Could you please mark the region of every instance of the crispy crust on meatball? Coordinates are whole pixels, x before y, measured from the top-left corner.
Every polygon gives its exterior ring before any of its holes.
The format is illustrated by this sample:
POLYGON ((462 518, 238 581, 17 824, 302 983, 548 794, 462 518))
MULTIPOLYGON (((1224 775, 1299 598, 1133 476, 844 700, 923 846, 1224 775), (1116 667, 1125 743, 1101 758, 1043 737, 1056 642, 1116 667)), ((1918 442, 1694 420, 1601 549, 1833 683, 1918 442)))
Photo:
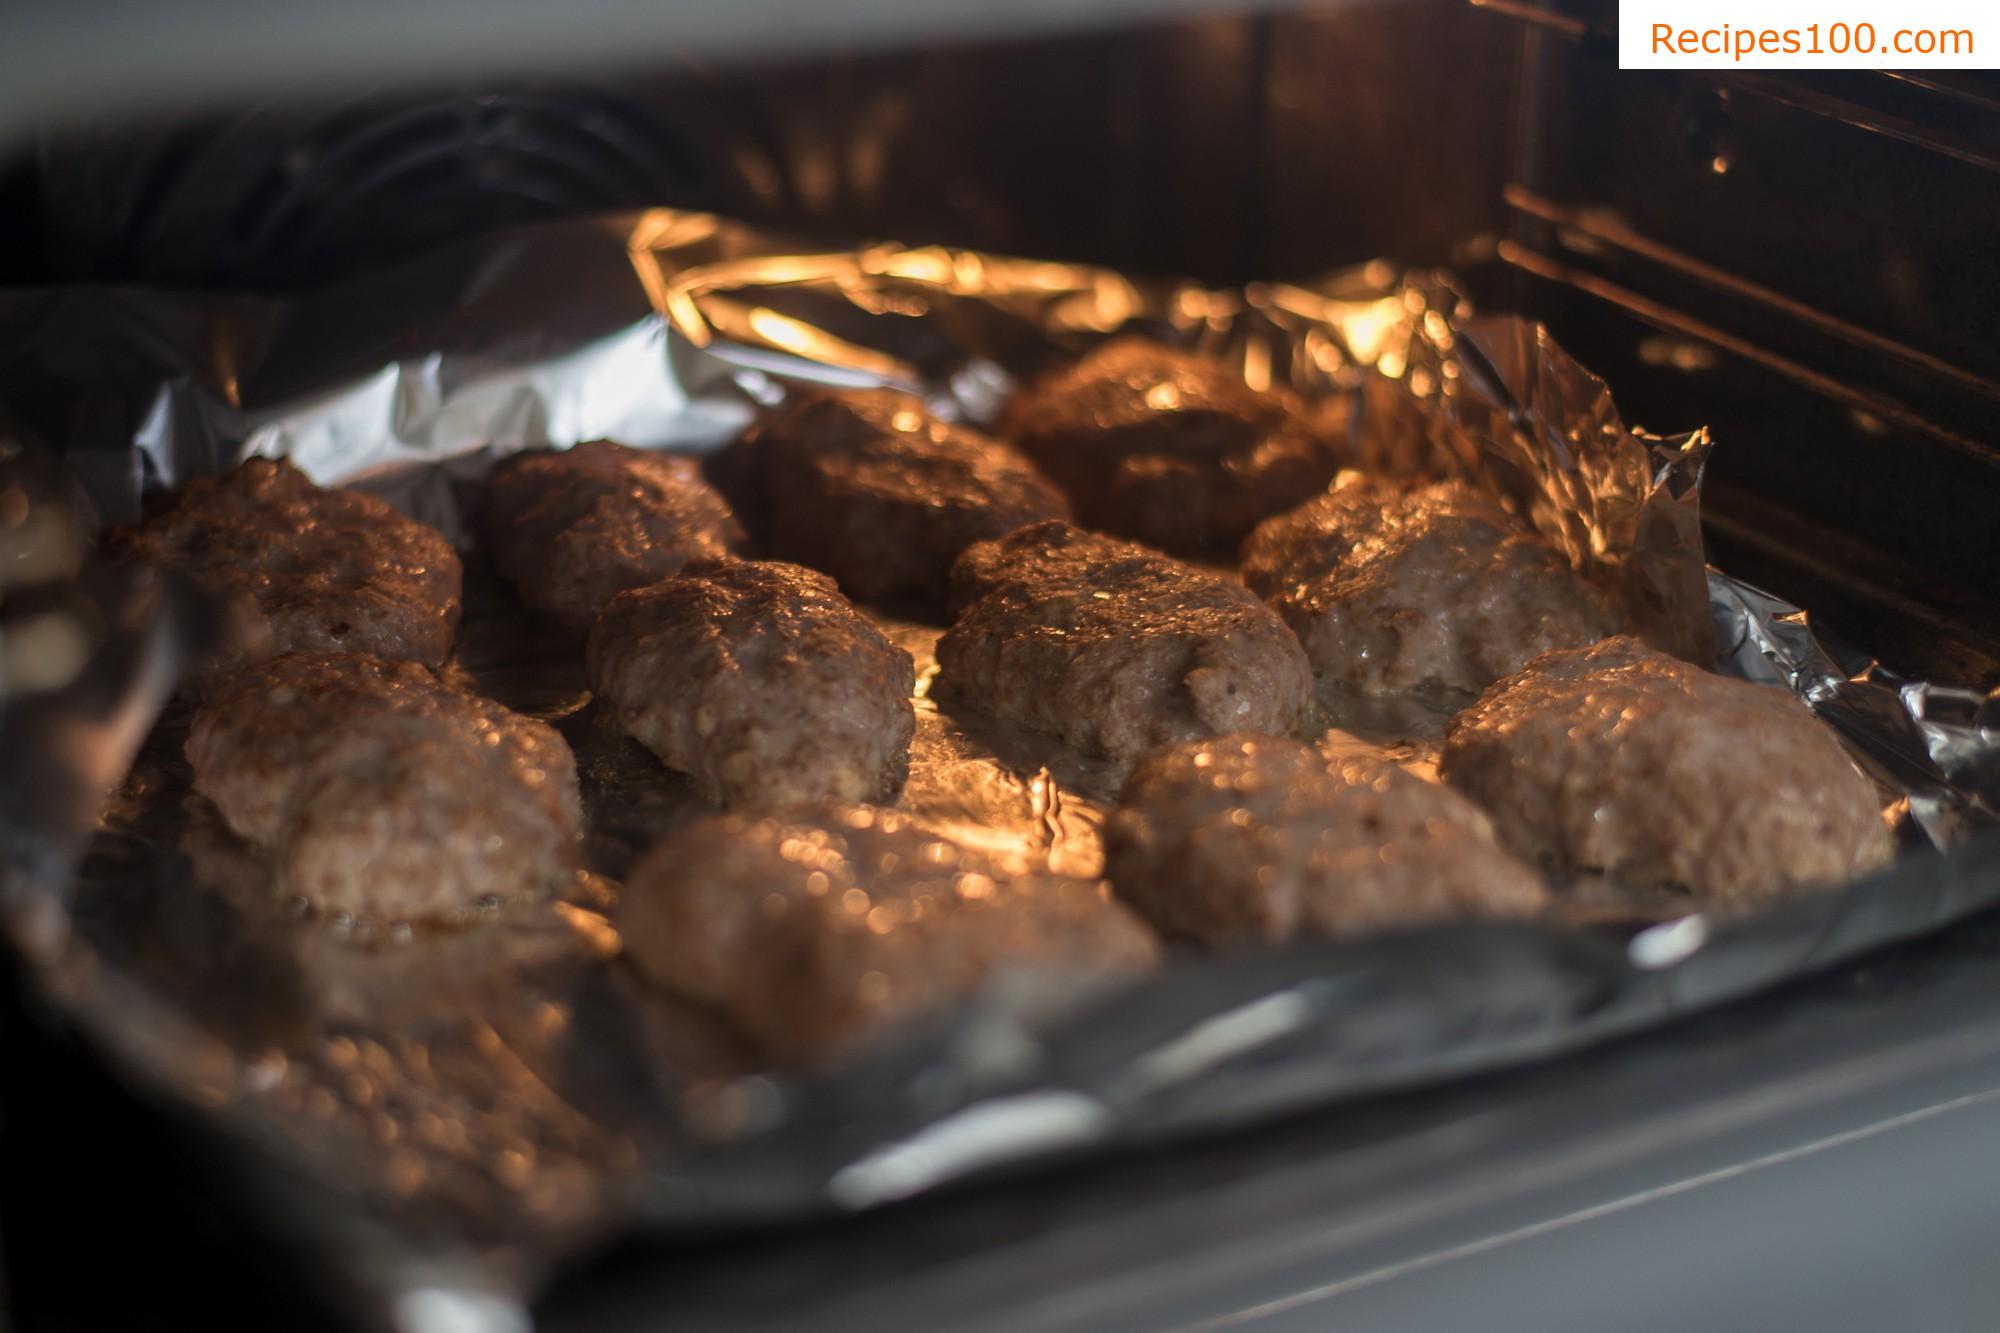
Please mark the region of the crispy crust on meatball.
POLYGON ((1037 521, 1068 517, 1068 505, 1060 493, 1014 447, 967 427, 939 421, 912 395, 886 389, 808 395, 759 426, 753 445, 769 496, 773 553, 827 572, 854 598, 943 609, 951 565, 965 547, 1037 521))
POLYGON ((446 684, 417 664, 354 654, 290 654, 247 667, 210 696, 195 717, 186 747, 197 791, 211 800, 232 832, 266 851, 276 869, 278 887, 322 911, 372 923, 466 918, 487 902, 542 896, 574 871, 582 819, 573 756, 553 728, 446 684))
POLYGON ((973 854, 890 811, 861 806, 833 806, 759 817, 733 813, 700 817, 674 830, 644 858, 629 878, 615 917, 627 957, 649 979, 718 1007, 768 1054, 790 1062, 826 1059, 962 1002, 1000 971, 1029 969, 1069 981, 1121 977, 1154 965, 1159 948, 1150 931, 1094 882, 1045 874, 1002 876, 973 854))
POLYGON ((1367 696, 1431 689, 1471 695, 1551 648, 1587 645, 1620 628, 1610 601, 1543 539, 1512 518, 1496 502, 1457 481, 1405 487, 1345 474, 1330 492, 1259 526, 1243 545, 1243 579, 1275 608, 1298 634, 1323 688, 1367 696))
POLYGON ((1845 880, 1886 862, 1892 847, 1874 784, 1857 770, 1833 732, 1787 691, 1707 672, 1620 636, 1587 648, 1549 652, 1489 690, 1449 725, 1439 772, 1491 814, 1503 843, 1523 857, 1556 869, 1602 872, 1628 884, 1678 887, 1705 901, 1726 905, 1749 904, 1804 886, 1845 880))
POLYGON ((912 658, 854 610, 825 575, 783 562, 692 562, 674 577, 620 595, 597 621, 589 641, 588 668, 593 690, 608 703, 620 726, 673 768, 688 774, 708 801, 733 806, 778 806, 810 801, 883 799, 903 785, 914 726, 912 658))
POLYGON ((401 514, 379 498, 355 490, 319 488, 285 459, 252 458, 221 477, 195 479, 183 488, 171 509, 107 538, 114 553, 178 570, 206 589, 228 598, 233 647, 204 674, 211 683, 246 662, 284 652, 362 652, 436 666, 447 657, 461 612, 462 571, 459 559, 441 532, 401 514))
POLYGON ((932 693, 943 701, 1057 735, 1079 749, 1129 761, 1158 744, 1237 731, 1290 733, 1311 716, 1311 677, 1304 653, 1283 623, 1248 590, 1227 578, 1199 570, 1137 545, 1051 521, 967 549, 953 569, 957 620, 937 644, 940 673, 932 693))
POLYGON ((1312 414, 1286 389, 1254 390, 1228 364, 1138 338, 1119 338, 1092 351, 1067 369, 1027 388, 1010 404, 1002 431, 1067 493, 1082 523, 1185 555, 1232 550, 1258 520, 1291 508, 1324 488, 1339 467, 1339 450, 1312 414))
POLYGON ((1169 746, 1146 757, 1133 771, 1106 830, 1108 872, 1118 893, 1163 934, 1217 946, 1302 935, 1347 936, 1452 919, 1533 915, 1548 903, 1541 876, 1498 846, 1489 820, 1464 796, 1372 756, 1327 757, 1309 745, 1277 737, 1230 736, 1169 746))
POLYGON ((670 576, 690 560, 723 558, 742 549, 744 535, 725 499, 702 478, 694 460, 597 440, 562 451, 532 450, 516 454, 498 464, 488 481, 483 531, 494 565, 529 607, 583 632, 617 593, 670 576))

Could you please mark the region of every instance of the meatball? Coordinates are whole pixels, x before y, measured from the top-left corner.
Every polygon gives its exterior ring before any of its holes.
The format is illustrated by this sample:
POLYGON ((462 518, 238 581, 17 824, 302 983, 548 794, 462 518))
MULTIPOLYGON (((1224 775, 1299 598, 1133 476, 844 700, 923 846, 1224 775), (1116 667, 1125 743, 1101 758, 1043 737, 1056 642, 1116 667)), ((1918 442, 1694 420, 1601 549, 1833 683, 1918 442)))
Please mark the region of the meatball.
POLYGON ((441 532, 400 514, 381 499, 353 490, 319 488, 285 459, 252 458, 221 477, 195 479, 183 489, 170 509, 134 527, 114 531, 106 540, 114 554, 171 567, 228 601, 231 646, 203 675, 210 684, 241 664, 277 653, 349 651, 437 665, 447 657, 461 612, 462 569, 458 557, 441 532))
POLYGON ((1301 503, 1325 487, 1340 465, 1336 448, 1288 389, 1254 390, 1228 365, 1141 339, 1123 338, 1104 344, 1066 370, 1026 389, 1010 406, 1003 426, 1010 438, 1066 492, 1082 523, 1182 554, 1232 550, 1257 521, 1301 503))
POLYGON ((960 1003, 1003 970, 1036 970, 1076 981, 1144 971, 1157 960, 1158 944, 1142 924, 1092 881, 1041 874, 1001 877, 971 853, 890 811, 861 806, 832 806, 777 815, 714 814, 681 825, 646 855, 629 878, 615 914, 627 959, 650 980, 717 1006, 769 1055, 788 1062, 825 1058, 960 1003))
POLYGON ((1312 706, 1310 669, 1298 642, 1278 618, 1242 585, 1123 541, 1049 521, 967 549, 953 568, 956 621, 939 641, 935 697, 1055 735, 1073 747, 1127 761, 1159 744, 1238 731, 1291 732, 1307 720, 1312 706))
POLYGON ((1464 797, 1375 757, 1329 758, 1296 740, 1238 735, 1171 746, 1147 756, 1134 770, 1106 830, 1108 872, 1118 894, 1163 934, 1214 946, 1303 935, 1347 936, 1455 918, 1526 916, 1545 907, 1548 893, 1539 875, 1499 847, 1488 819, 1464 797))
POLYGON ((1545 650, 1590 644, 1620 629, 1609 600, 1549 544, 1509 516, 1496 502, 1458 482, 1410 487, 1371 481, 1349 473, 1323 496, 1259 526, 1243 545, 1242 576, 1298 633, 1321 685, 1336 693, 1378 695, 1427 690, 1474 694, 1545 650))
POLYGON ((1752 903, 1806 885, 1843 880, 1887 861, 1892 848, 1875 787, 1851 762, 1837 737, 1788 692, 1706 672, 1620 636, 1588 648, 1549 652, 1489 691, 1451 722, 1440 762, 1441 775, 1489 811, 1504 845, 1550 868, 1604 873, 1630 885, 1676 887, 1717 905, 1752 903))
POLYGON ((324 912, 373 923, 464 918, 485 904, 540 896, 573 872, 582 819, 573 757, 556 731, 487 700, 445 685, 420 665, 357 654, 292 654, 250 666, 209 697, 194 719, 186 748, 197 790, 213 803, 230 829, 271 856, 279 888, 324 912))
POLYGON ((495 565, 529 607, 583 631, 616 594, 672 575, 691 559, 725 557, 741 548, 744 535, 726 501, 702 478, 695 461, 598 440, 563 451, 534 450, 516 454, 496 466, 488 484, 483 530, 495 565))
POLYGON ((943 609, 952 562, 966 546, 1041 520, 1069 516, 1063 497, 1014 448, 971 429, 938 421, 911 395, 884 389, 809 396, 762 425, 754 441, 768 489, 774 553, 830 573, 850 596, 866 600, 912 603, 943 609))
POLYGON ((690 562, 679 575, 618 595, 591 631, 587 661, 592 690, 608 704, 620 725, 670 767, 688 774, 708 801, 732 806, 774 806, 824 800, 864 801, 884 798, 903 786, 914 725, 912 658, 854 610, 827 576, 782 562, 690 562))

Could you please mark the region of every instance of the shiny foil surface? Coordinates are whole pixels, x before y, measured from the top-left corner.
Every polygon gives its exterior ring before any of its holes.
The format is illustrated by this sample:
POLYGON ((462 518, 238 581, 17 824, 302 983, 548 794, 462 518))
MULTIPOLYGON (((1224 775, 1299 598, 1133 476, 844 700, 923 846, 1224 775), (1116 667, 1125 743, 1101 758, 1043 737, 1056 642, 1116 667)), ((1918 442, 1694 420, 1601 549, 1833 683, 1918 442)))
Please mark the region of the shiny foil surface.
MULTIPOLYGON (((1697 509, 1706 433, 1659 439, 1624 427, 1605 387, 1530 322, 1470 311, 1447 277, 1373 265, 1315 282, 1218 291, 1075 266, 897 245, 819 251, 706 215, 660 211, 510 232, 290 303, 97 288, 0 294, 0 784, 0 910, 46 1006, 177 1114, 261 1206, 306 1219, 328 1264, 405 1327, 521 1328, 523 1304, 560 1260, 631 1227, 678 1233, 864 1209, 1088 1146, 1158 1141, 1571 1048, 1728 999, 1942 923, 2000 899, 2000 703, 1962 690, 1903 680, 1815 634, 1806 613, 1704 566, 1697 509), (656 991, 621 965, 611 916, 620 877, 657 834, 701 807, 688 785, 611 726, 587 695, 577 654, 538 630, 485 567, 464 518, 494 457, 526 446, 603 438, 700 453, 721 446, 795 384, 899 385, 951 419, 991 422, 1014 387, 1113 333, 1136 331, 1227 357, 1253 386, 1284 382, 1345 425, 1354 456, 1383 471, 1459 475, 1493 490, 1629 606, 1655 645, 1793 691, 1840 730, 1882 788, 1907 850, 1885 873, 1736 918, 1687 913, 1685 899, 1572 883, 1553 917, 1175 959, 1157 976, 1106 993, 995 984, 964 1010, 848 1064, 790 1075, 765 1070, 716 1016, 656 991), (178 673, 213 631, 202 602, 173 580, 125 578, 88 558, 90 525, 134 519, 148 495, 256 454, 289 456, 320 483, 361 485, 438 527, 469 549, 466 612, 450 673, 512 707, 555 724, 576 751, 590 826, 585 871, 557 902, 502 909, 469 930, 358 935, 297 915, 189 787, 178 673)), ((1101 874, 1100 828, 1120 774, 1038 738, 944 710, 926 697, 938 626, 877 618, 918 659, 918 729, 902 810, 1008 869, 1101 874)), ((1429 770, 1441 718, 1387 708, 1323 739, 1429 770)))

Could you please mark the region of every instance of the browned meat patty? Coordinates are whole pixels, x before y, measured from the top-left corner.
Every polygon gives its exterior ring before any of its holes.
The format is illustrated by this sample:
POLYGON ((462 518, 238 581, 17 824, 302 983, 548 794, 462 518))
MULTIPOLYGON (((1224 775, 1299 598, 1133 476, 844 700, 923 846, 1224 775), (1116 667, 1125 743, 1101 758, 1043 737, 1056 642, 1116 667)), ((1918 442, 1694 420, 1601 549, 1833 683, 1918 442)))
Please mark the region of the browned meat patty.
POLYGON ((376 497, 352 490, 319 488, 287 461, 253 457, 222 477, 195 479, 182 490, 172 508, 138 525, 111 533, 106 542, 116 554, 178 569, 199 585, 230 600, 233 648, 205 674, 211 682, 240 664, 276 653, 352 651, 437 665, 448 655, 461 611, 461 561, 441 533, 398 512, 376 497))
POLYGON ((1233 550, 1256 522, 1307 500, 1327 485, 1339 466, 1338 450, 1289 390, 1254 391, 1226 364, 1141 339, 1120 338, 1096 349, 1065 371, 1029 387, 1009 406, 1004 432, 1067 493, 1082 523, 1179 553, 1233 550))
POLYGON ((1427 689, 1474 693, 1550 648, 1586 645, 1619 630, 1610 602, 1549 544, 1510 517, 1497 503, 1461 483, 1445 482, 1406 488, 1349 474, 1325 495, 1257 527, 1242 549, 1242 578, 1284 616, 1304 645, 1320 684, 1338 692, 1377 695, 1427 689))
POLYGON ((1467 799, 1378 758, 1354 756, 1331 760, 1310 746, 1284 738, 1232 736, 1180 744, 1151 754, 1133 771, 1106 831, 1108 872, 1119 895, 1164 934, 1213 946, 1302 935, 1349 936, 1455 918, 1530 915, 1547 905, 1547 891, 1539 875, 1499 847, 1488 819, 1467 799))
POLYGON ((830 573, 851 597, 943 607, 952 563, 965 547, 1036 521, 1069 516, 1065 499, 1013 447, 968 428, 939 421, 913 395, 884 389, 809 396, 760 426, 754 443, 768 488, 774 553, 830 573))
POLYGON ((563 451, 534 450, 516 454, 498 465, 489 479, 483 529, 495 566, 531 608, 583 630, 618 593, 672 575, 691 559, 725 557, 740 549, 744 536, 726 501, 702 479, 695 461, 598 440, 563 451))
POLYGON ((1075 980, 1143 971, 1156 961, 1158 944, 1141 923, 1091 881, 1044 875, 997 878, 973 855, 890 811, 861 806, 833 806, 777 816, 711 815, 683 824, 647 854, 629 878, 615 917, 628 959, 652 980, 717 1006, 770 1055, 788 1062, 824 1058, 963 1001, 999 971, 1032 968, 1075 980))
POLYGON ((1132 544, 1051 521, 967 549, 953 569, 956 621, 940 640, 934 696, 1060 737, 1071 746, 1121 759, 1134 758, 1159 744, 1238 731, 1290 733, 1308 718, 1311 706, 1311 673, 1302 649, 1280 620, 1243 586, 1132 544))
POLYGON ((1522 856, 1553 868, 1601 872, 1633 885, 1674 885, 1716 904, 1749 903, 1800 887, 1846 879, 1887 861, 1892 849, 1873 784, 1857 770, 1834 735, 1789 692, 1705 672, 1623 636, 1590 647, 1547 653, 1519 674, 1496 684, 1450 724, 1439 772, 1490 812, 1503 843, 1522 856))
POLYGON ((854 610, 824 574, 782 562, 702 561, 689 563, 679 575, 621 594, 597 621, 589 641, 588 668, 593 690, 610 705, 620 725, 673 768, 688 774, 707 800, 731 806, 777 806, 820 800, 877 801, 902 787, 914 725, 912 658, 854 610))
POLYGON ((374 923, 467 917, 485 902, 540 896, 573 870, 582 821, 573 756, 549 726, 444 684, 422 666, 356 654, 293 654, 246 668, 210 697, 196 716, 186 748, 197 791, 210 798, 232 831, 272 856, 279 888, 322 911, 374 923))

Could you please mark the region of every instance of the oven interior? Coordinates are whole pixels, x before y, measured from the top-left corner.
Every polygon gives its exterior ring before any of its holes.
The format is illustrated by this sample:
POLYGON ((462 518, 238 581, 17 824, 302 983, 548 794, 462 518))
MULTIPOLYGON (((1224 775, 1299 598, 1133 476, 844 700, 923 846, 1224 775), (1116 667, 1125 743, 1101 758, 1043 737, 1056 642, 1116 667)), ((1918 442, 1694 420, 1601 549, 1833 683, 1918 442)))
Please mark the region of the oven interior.
POLYGON ((1376 257, 1455 268, 1483 303, 1539 316, 1613 385, 1627 417, 1657 432, 1710 424, 1718 440, 1704 510, 1717 563, 1820 613, 1833 629, 1902 672, 1986 687, 2000 681, 2000 613, 1990 581, 2000 470, 2000 258, 1989 238, 2000 204, 2000 83, 1987 73, 1679 74, 1616 70, 1610 6, 1402 2, 1158 20, 1138 25, 964 39, 785 56, 677 56, 664 18, 644 59, 374 88, 352 71, 291 96, 25 123, 0 178, 0 282, 135 282, 295 291, 509 223, 659 204, 704 209, 835 238, 894 237, 1227 282, 1302 276, 1376 257))
MULTIPOLYGON (((282 89, 12 107, 0 138, 0 284, 145 283, 247 291, 298 291, 505 224, 659 204, 705 209, 832 238, 895 237, 1231 283, 1310 274, 1378 256, 1454 269, 1484 306, 1530 312, 1611 384, 1627 419, 1662 433, 1708 423, 1717 439, 1703 511, 1713 561, 1812 610, 1818 623, 1902 673, 1986 689, 2000 685, 2000 348, 2000 78, 1985 73, 1621 74, 1608 3, 1406 0, 1320 9, 1018 24, 1000 34, 897 37, 892 24, 771 56, 753 34, 682 50, 668 9, 616 58, 568 52, 545 68, 496 37, 454 69, 375 80, 361 63, 282 89)), ((1154 1327, 1165 1312, 1261 1310, 1259 1327, 1311 1327, 1312 1304, 1264 1310, 1247 1273, 1288 1275, 1268 1291, 1311 1290, 1329 1252, 1358 1274, 1382 1271, 1647 1186, 1646 1169, 1700 1175, 1885 1116, 1972 1095, 1996 1068, 2000 1010, 1971 979, 2000 944, 1974 928, 1644 1043, 1167 1158, 1096 1165, 1072 1177, 867 1222, 846 1236, 620 1254, 552 1298, 550 1327, 641 1327, 671 1287, 712 1327, 875 1327, 883 1317, 984 1326, 1154 1327)), ((142 1119, 60 1046, 9 1062, 16 1090, 7 1245, 21 1263, 93 1211, 34 1182, 21 1137, 65 1122, 39 1081, 70 1089, 129 1141, 106 1156, 205 1217, 170 1240, 245 1253, 201 1179, 129 1147, 142 1119)), ((267 1274, 187 1292, 309 1325, 338 1297, 267 1274)), ((23 1281, 31 1313, 76 1297, 50 1268, 23 1281)), ((1533 1291, 1509 1278, 1500 1325, 1533 1327, 1533 1291)))

